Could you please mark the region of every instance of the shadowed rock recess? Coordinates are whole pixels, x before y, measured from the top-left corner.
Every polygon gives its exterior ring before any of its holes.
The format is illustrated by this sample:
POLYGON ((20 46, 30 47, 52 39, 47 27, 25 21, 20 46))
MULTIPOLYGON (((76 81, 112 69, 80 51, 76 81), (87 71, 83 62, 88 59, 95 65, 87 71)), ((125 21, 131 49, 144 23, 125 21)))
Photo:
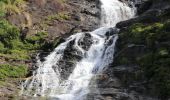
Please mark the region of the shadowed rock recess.
MULTIPOLYGON (((120 7, 121 13, 116 15, 126 15, 114 17, 119 21, 115 26, 108 26, 116 28, 105 28, 94 31, 96 29, 100 27, 103 22, 106 26, 107 19, 102 20, 102 0, 1 0, 0 3, 0 100, 82 100, 170 100, 170 0, 113 0, 122 2, 123 7, 136 8, 136 16, 133 17, 128 15, 128 11, 124 10, 120 7), (55 59, 49 59, 51 55, 55 59), (81 85, 75 82, 80 81, 81 85), (49 76, 44 79, 45 75, 49 76), (43 82, 47 80, 46 84, 43 82), (57 78, 51 77, 56 76, 57 78), (81 77, 85 80, 80 79, 81 77)), ((109 15, 113 17, 111 13, 109 15)))

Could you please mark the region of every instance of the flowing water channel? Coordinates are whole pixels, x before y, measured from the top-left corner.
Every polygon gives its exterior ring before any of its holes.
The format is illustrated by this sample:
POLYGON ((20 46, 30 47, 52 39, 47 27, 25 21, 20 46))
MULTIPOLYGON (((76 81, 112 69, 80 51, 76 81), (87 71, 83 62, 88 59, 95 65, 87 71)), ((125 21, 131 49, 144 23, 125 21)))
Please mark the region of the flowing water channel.
POLYGON ((89 84, 93 76, 96 74, 102 73, 103 70, 108 67, 110 63, 112 63, 114 59, 115 45, 118 38, 117 31, 119 31, 115 28, 116 23, 133 17, 135 10, 133 7, 131 8, 126 4, 121 2, 118 0, 101 0, 101 19, 100 28, 95 30, 91 32, 85 32, 74 34, 67 38, 65 42, 61 43, 55 50, 48 55, 43 62, 38 59, 37 64, 38 68, 33 72, 33 76, 25 81, 22 85, 22 89, 21 94, 27 96, 36 96, 34 97, 43 96, 52 98, 56 98, 58 100, 82 100, 82 98, 89 93, 89 84), (76 56, 76 60, 71 58, 72 55, 76 56), (64 78, 63 77, 64 74, 68 74, 64 78), (70 47, 73 49, 69 51, 70 47), (72 63, 69 66, 68 63, 72 63), (70 57, 68 61, 68 56, 70 57), (65 69, 68 69, 66 72, 65 69))

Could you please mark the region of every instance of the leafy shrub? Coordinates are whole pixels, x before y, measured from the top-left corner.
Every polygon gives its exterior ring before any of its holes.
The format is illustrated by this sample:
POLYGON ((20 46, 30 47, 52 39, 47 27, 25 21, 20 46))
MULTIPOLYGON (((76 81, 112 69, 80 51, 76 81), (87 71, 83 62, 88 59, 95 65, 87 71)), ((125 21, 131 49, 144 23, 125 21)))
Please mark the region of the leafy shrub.
POLYGON ((1 7, 0 12, 0 16, 4 16, 6 12, 7 14, 7 12, 10 13, 14 13, 12 12, 16 13, 20 13, 21 11, 20 5, 24 4, 24 0, 1 0, 0 3, 0 9, 1 7))
POLYGON ((20 40, 16 39, 12 40, 10 40, 8 46, 9 44, 9 49, 21 50, 24 49, 24 45, 20 40))
POLYGON ((6 16, 5 15, 6 12, 5 11, 4 3, 0 1, 0 17, 6 16))
POLYGON ((3 80, 7 78, 15 78, 24 77, 27 73, 27 67, 24 65, 13 65, 15 66, 8 64, 2 64, 4 65, 0 65, 0 80, 3 80))
POLYGON ((9 41, 12 40, 20 38, 19 37, 19 30, 15 27, 8 23, 8 21, 4 20, 0 20, 0 41, 7 47, 9 47, 9 41))
POLYGON ((45 38, 49 35, 45 32, 39 32, 33 36, 30 36, 26 38, 27 43, 36 44, 43 44, 45 42, 45 38))
POLYGON ((20 33, 19 29, 9 23, 8 21, 4 20, 0 20, 0 52, 2 56, 11 58, 12 59, 25 60, 30 58, 28 54, 33 51, 40 48, 44 45, 45 41, 45 38, 49 35, 45 32, 39 32, 33 36, 30 36, 25 39, 25 41, 21 41, 20 37, 20 33), (5 54, 7 55, 4 55, 5 54))
POLYGON ((61 20, 59 21, 64 20, 69 20, 70 18, 70 16, 65 12, 60 12, 60 13, 53 15, 51 15, 47 17, 47 21, 57 20, 61 20))
POLYGON ((30 56, 28 55, 28 51, 24 50, 10 50, 9 53, 12 58, 13 56, 13 59, 21 60, 25 60, 30 59, 30 56))
POLYGON ((4 44, 0 42, 0 52, 4 52, 5 48, 4 49, 4 44))

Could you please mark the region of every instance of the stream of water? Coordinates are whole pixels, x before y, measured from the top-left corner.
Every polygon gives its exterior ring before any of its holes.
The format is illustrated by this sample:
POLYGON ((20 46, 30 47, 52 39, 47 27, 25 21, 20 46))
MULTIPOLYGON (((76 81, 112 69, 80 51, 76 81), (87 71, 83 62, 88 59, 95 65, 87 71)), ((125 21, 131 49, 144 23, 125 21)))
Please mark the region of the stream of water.
MULTIPOLYGON (((40 59, 37 62, 37 64, 38 68, 33 72, 33 76, 25 81, 22 85, 22 89, 21 93, 22 95, 31 96, 42 96, 59 99, 60 100, 82 100, 82 96, 83 97, 89 93, 89 84, 92 78, 95 74, 102 73, 103 70, 108 67, 110 63, 112 63, 114 59, 115 45, 118 38, 117 31, 117 29, 112 27, 115 27, 116 23, 133 17, 134 15, 134 8, 130 8, 127 4, 123 3, 118 0, 100 0, 101 2, 101 28, 95 30, 91 32, 85 32, 79 33, 72 35, 68 38, 67 38, 66 42, 61 43, 58 47, 45 58, 45 61, 41 62, 40 59), (62 74, 60 68, 63 67, 61 63, 61 59, 64 59, 65 52, 71 42, 71 47, 73 47, 75 51, 76 55, 81 55, 81 59, 74 62, 73 70, 72 71, 67 78, 63 79, 61 78, 62 74), (90 43, 83 40, 87 40, 86 34, 90 37, 90 43), (82 47, 89 45, 87 49, 82 47), (84 43, 80 43, 80 41, 82 42, 84 43)), ((64 73, 68 73, 67 71, 64 73)))

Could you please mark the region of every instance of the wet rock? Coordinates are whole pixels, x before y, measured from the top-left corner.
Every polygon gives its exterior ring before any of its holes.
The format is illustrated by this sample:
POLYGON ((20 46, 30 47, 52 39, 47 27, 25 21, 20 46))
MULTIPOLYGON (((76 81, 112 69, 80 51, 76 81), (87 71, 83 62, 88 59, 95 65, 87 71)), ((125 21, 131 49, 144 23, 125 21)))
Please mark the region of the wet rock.
POLYGON ((29 28, 27 27, 23 27, 25 28, 21 29, 20 33, 20 37, 23 42, 25 40, 27 35, 29 31, 29 28))
POLYGON ((89 9, 85 9, 80 12, 82 13, 86 13, 84 14, 90 15, 96 17, 100 16, 100 13, 96 10, 97 11, 92 11, 89 9))
POLYGON ((110 96, 106 96, 105 99, 108 100, 112 100, 114 99, 110 96))
POLYGON ((118 29, 114 28, 110 28, 109 31, 108 31, 104 34, 108 37, 114 34, 116 34, 120 31, 118 29))
POLYGON ((88 50, 92 44, 93 42, 92 37, 89 33, 85 33, 83 38, 78 41, 78 45, 85 50, 88 51, 88 50))
POLYGON ((121 87, 120 81, 115 77, 114 76, 110 76, 106 74, 104 74, 97 76, 97 78, 95 80, 97 84, 98 88, 117 88, 121 87))
MULTIPOLYGON (((116 100, 120 100, 121 98, 124 100, 168 100, 166 96, 166 94, 162 97, 159 98, 160 92, 158 93, 155 92, 159 87, 154 86, 155 83, 149 82, 153 80, 152 79, 148 79, 146 75, 143 74, 145 73, 149 74, 151 73, 146 71, 150 69, 148 68, 154 68, 154 65, 151 64, 147 69, 143 70, 143 67, 139 59, 145 55, 149 53, 148 47, 152 51, 154 51, 154 49, 161 48, 160 44, 161 45, 166 47, 170 47, 167 44, 169 40, 165 38, 161 37, 158 37, 162 39, 156 40, 154 41, 164 41, 164 43, 155 42, 155 47, 151 47, 145 44, 142 38, 139 43, 135 42, 129 37, 132 37, 125 33, 130 33, 130 31, 128 31, 129 27, 130 26, 137 23, 141 23, 142 25, 153 26, 151 25, 157 22, 160 23, 165 20, 169 19, 170 11, 170 6, 169 8, 170 3, 169 1, 153 0, 146 0, 146 2, 142 0, 142 2, 137 5, 138 7, 138 16, 132 19, 118 23, 116 26, 121 29, 120 30, 120 34, 124 32, 125 34, 123 39, 121 34, 118 41, 117 42, 117 47, 118 47, 114 62, 109 70, 107 70, 107 73, 112 73, 114 77, 112 78, 115 78, 120 82, 121 88, 118 87, 117 89, 123 89, 122 93, 126 93, 127 97, 126 99, 126 96, 121 96, 115 99, 116 100)), ((146 31, 146 33, 150 34, 150 31, 146 31)), ((161 35, 162 32, 157 33, 161 35)), ((120 95, 116 93, 115 95, 120 95)))
MULTIPOLYGON (((134 23, 138 23, 142 22, 147 24, 148 23, 159 22, 160 21, 159 17, 151 15, 145 15, 138 17, 130 19, 130 20, 120 22, 116 24, 116 27, 119 28, 126 28, 134 23)), ((154 11, 150 13, 155 13, 155 11, 154 11)))
POLYGON ((91 37, 90 33, 82 33, 83 35, 84 36, 80 38, 79 41, 77 41, 75 39, 69 42, 67 45, 66 49, 64 50, 64 54, 62 58, 60 59, 58 64, 57 65, 57 66, 52 67, 54 68, 54 71, 56 67, 59 66, 60 71, 62 79, 67 79, 68 77, 72 72, 73 71, 76 64, 76 62, 80 61, 84 55, 84 54, 81 50, 76 47, 76 41, 77 43, 77 45, 85 51, 88 51, 91 46, 93 42, 92 35, 91 37))
POLYGON ((61 74, 61 79, 67 79, 68 77, 72 72, 73 71, 76 64, 76 62, 80 61, 81 60, 83 55, 81 51, 80 51, 74 46, 75 44, 75 40, 71 40, 73 41, 69 41, 71 42, 69 43, 68 44, 65 50, 64 49, 64 54, 62 58, 60 58, 59 62, 58 60, 59 64, 58 62, 57 65, 58 66, 53 66, 54 71, 56 68, 57 67, 58 68, 61 74))
POLYGON ((124 21, 117 23, 116 27, 119 28, 125 28, 133 24, 134 23, 143 23, 147 24, 150 23, 159 22, 161 19, 162 15, 168 15, 170 12, 170 10, 167 9, 170 9, 170 3, 169 1, 165 1, 163 2, 160 0, 153 1, 151 0, 142 0, 139 4, 139 6, 137 10, 138 10, 138 15, 141 15, 139 16, 138 16, 129 20, 124 21))
POLYGON ((153 4, 154 3, 150 0, 146 0, 145 2, 138 4, 137 5, 137 14, 139 15, 145 12, 151 8, 153 4))

